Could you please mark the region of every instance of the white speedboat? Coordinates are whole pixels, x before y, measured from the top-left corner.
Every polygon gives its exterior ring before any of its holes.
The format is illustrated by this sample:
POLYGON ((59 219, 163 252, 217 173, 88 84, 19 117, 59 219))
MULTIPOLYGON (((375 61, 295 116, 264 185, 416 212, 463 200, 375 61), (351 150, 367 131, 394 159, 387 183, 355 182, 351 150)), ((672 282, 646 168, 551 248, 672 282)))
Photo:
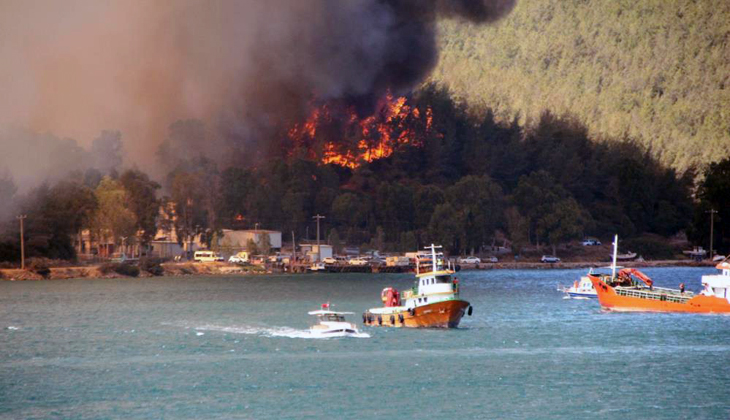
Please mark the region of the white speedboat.
POLYGON ((310 334, 314 337, 322 338, 335 337, 352 337, 367 338, 370 334, 362 333, 357 329, 357 326, 345 320, 345 315, 352 315, 355 313, 349 312, 337 312, 329 310, 329 305, 323 305, 323 309, 307 313, 317 317, 318 323, 314 325, 310 328, 310 334))
POLYGON ((579 281, 575 281, 572 287, 558 287, 558 291, 565 293, 567 298, 580 299, 593 299, 597 298, 597 293, 590 279, 586 276, 582 276, 579 281))
MULTIPOLYGON (((575 281, 572 287, 559 286, 558 291, 565 293, 567 298, 580 299, 598 299, 598 294, 589 276, 606 275, 602 273, 591 268, 586 276, 582 276, 579 281, 575 281)), ((620 256, 618 253, 618 235, 616 235, 614 239, 613 246, 612 263, 610 266, 597 268, 596 270, 610 270, 611 274, 611 278, 615 278, 616 269, 623 269, 623 267, 615 265, 620 256)))

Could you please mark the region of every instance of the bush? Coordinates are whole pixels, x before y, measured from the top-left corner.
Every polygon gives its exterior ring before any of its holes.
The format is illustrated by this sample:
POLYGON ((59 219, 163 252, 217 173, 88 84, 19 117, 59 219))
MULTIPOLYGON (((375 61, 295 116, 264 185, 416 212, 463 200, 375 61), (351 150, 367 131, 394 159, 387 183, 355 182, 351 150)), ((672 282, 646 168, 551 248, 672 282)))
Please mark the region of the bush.
POLYGON ((625 250, 630 250, 647 259, 673 259, 675 254, 673 247, 667 244, 665 239, 656 237, 645 236, 626 240, 620 246, 625 250))
POLYGON ((117 266, 115 270, 119 274, 131 277, 137 277, 140 273, 140 268, 135 265, 127 263, 122 263, 117 266))
POLYGON ((137 277, 140 273, 140 268, 134 265, 127 263, 105 263, 100 266, 100 270, 103 274, 107 274, 111 272, 115 272, 119 274, 131 277, 137 277))
POLYGON ((104 263, 99 266, 100 273, 104 274, 108 274, 112 272, 116 272, 116 266, 119 264, 113 263, 104 263))
POLYGON ((27 260, 26 266, 27 270, 32 271, 40 275, 45 278, 49 276, 51 272, 49 266, 51 265, 49 260, 45 258, 31 258, 27 260))
POLYGON ((141 270, 145 271, 155 276, 162 276, 164 273, 164 269, 161 264, 163 260, 159 258, 147 257, 141 259, 139 265, 141 270))

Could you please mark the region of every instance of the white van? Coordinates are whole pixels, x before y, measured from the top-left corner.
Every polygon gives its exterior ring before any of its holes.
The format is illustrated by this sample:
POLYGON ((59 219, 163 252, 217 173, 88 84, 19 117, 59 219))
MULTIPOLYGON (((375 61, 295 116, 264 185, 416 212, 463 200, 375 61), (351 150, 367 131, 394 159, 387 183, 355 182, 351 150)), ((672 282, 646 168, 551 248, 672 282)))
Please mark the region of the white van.
POLYGON ((193 260, 196 262, 220 262, 224 261, 223 257, 219 254, 215 252, 211 251, 195 251, 193 260))

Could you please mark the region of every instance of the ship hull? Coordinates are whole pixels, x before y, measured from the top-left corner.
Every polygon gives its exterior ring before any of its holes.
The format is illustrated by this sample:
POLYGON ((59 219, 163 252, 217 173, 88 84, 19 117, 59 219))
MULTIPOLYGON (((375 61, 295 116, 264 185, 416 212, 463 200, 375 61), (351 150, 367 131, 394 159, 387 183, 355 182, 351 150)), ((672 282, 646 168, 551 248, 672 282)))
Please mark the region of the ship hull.
POLYGON ((613 287, 607 284, 598 277, 590 275, 589 276, 597 292, 599 302, 604 309, 613 311, 632 312, 673 312, 696 313, 721 313, 730 314, 730 302, 726 299, 713 296, 697 295, 682 302, 676 302, 670 301, 668 295, 663 295, 660 293, 653 294, 659 299, 654 298, 650 299, 630 296, 620 296, 613 287))
POLYGON ((371 326, 396 327, 419 328, 456 328, 470 305, 467 301, 455 299, 453 300, 443 301, 417 307, 411 310, 399 310, 384 314, 374 313, 369 311, 363 314, 364 325, 371 326))

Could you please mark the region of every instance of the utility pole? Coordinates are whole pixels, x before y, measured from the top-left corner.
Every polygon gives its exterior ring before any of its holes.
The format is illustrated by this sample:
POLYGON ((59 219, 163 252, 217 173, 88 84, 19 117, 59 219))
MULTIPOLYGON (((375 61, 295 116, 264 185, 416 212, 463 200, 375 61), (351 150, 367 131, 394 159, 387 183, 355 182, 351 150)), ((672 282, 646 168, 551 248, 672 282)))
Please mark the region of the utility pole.
POLYGON ((254 231, 258 231, 258 229, 259 223, 255 223, 255 227, 254 231))
POLYGON ((125 240, 128 238, 126 237, 119 237, 121 238, 122 256, 122 261, 126 260, 126 253, 125 240))
POLYGON ((711 221, 710 242, 710 260, 712 260, 713 256, 713 246, 714 226, 714 214, 718 213, 719 212, 714 209, 705 212, 710 214, 711 216, 711 221))
POLYGON ((318 214, 312 218, 317 220, 317 246, 318 250, 317 257, 317 261, 318 263, 321 259, 320 237, 320 219, 324 219, 325 217, 318 214))
POLYGON ((15 217, 20 221, 20 233, 21 255, 21 269, 25 269, 24 243, 24 220, 28 217, 25 215, 20 215, 15 217))
POLYGON ((292 254, 290 258, 290 272, 293 272, 294 263, 296 260, 296 251, 295 236, 294 231, 291 231, 292 237, 292 254))

